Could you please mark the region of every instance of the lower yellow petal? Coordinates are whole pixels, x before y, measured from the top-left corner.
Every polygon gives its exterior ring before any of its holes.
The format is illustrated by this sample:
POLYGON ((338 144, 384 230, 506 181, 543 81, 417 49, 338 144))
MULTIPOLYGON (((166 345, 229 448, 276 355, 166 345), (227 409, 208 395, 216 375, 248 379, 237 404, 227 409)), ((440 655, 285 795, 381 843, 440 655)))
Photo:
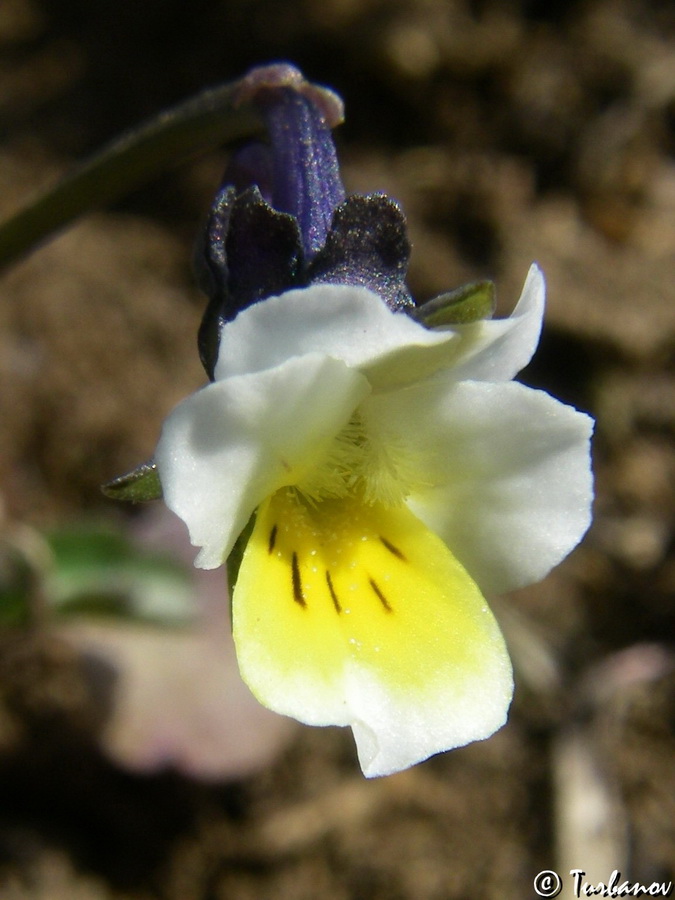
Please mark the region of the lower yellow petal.
POLYGON ((291 489, 282 489, 262 505, 241 566, 233 600, 234 633, 242 675, 261 702, 275 710, 313 724, 352 724, 366 775, 395 770, 444 749, 487 736, 503 724, 512 692, 511 668, 499 629, 477 586, 439 538, 425 527, 404 505, 393 509, 364 503, 357 498, 344 498, 308 504, 291 489))

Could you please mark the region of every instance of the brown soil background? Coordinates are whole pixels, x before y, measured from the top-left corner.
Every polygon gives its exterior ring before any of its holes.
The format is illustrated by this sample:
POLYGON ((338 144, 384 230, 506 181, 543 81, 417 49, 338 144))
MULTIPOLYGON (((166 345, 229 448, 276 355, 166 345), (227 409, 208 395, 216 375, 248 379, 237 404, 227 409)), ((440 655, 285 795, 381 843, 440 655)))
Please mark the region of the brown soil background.
MULTIPOLYGON (((0 11, 0 209, 4 214, 125 128, 209 85, 236 77, 256 63, 285 58, 343 94, 348 118, 337 137, 348 190, 384 190, 402 201, 415 245, 410 284, 420 300, 478 277, 494 277, 504 312, 514 303, 530 262, 536 258, 547 275, 550 300, 541 352, 522 378, 596 415, 597 518, 584 544, 543 583, 496 603, 518 669, 516 698, 508 726, 489 741, 435 758, 409 772, 368 783, 360 776, 348 732, 302 728, 273 764, 246 778, 213 784, 170 771, 143 776, 125 771, 103 756, 96 739, 107 717, 70 650, 47 631, 3 635, 0 662, 0 896, 4 899, 166 900, 523 898, 533 896, 533 878, 542 869, 580 868, 605 881, 614 869, 646 884, 675 878, 675 671, 673 667, 675 457, 675 7, 666 0, 589 0, 585 2, 421 0, 143 0, 3 0, 0 11)), ((81 222, 5 274, 0 285, 0 470, 6 529, 39 528, 87 516, 123 522, 129 513, 101 497, 98 485, 151 455, 162 419, 175 402, 202 382, 194 338, 203 302, 189 274, 192 242, 226 159, 216 150, 81 222)), ((561 897, 574 896, 568 877, 561 897)))

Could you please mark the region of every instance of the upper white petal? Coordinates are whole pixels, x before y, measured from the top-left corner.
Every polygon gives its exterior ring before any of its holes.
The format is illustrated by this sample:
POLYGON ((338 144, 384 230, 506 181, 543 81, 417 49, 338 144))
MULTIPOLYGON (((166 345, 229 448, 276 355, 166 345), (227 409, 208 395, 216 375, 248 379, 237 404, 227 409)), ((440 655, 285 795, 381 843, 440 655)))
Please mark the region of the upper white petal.
POLYGON ((456 333, 430 331, 403 313, 391 311, 379 296, 366 288, 343 285, 321 284, 268 298, 247 308, 223 328, 215 374, 216 380, 273 367, 292 357, 317 352, 341 359, 348 365, 366 372, 372 385, 391 381, 413 381, 436 370, 454 356, 454 345, 460 341, 456 333))
POLYGON ((317 353, 289 359, 275 368, 210 384, 182 402, 165 421, 155 457, 166 504, 187 524, 192 543, 202 548, 195 563, 204 569, 220 566, 257 505, 279 487, 295 483, 320 460, 330 443, 370 389, 366 378, 340 361, 317 353))
POLYGON ((317 352, 335 357, 364 372, 375 389, 418 381, 441 369, 452 369, 456 380, 504 381, 512 378, 530 361, 539 340, 545 303, 545 283, 540 269, 534 264, 528 274, 521 297, 510 317, 433 330, 428 329, 402 312, 392 312, 377 294, 365 288, 355 286, 322 284, 286 292, 249 306, 223 328, 215 374, 216 380, 271 368, 294 356, 317 352))
POLYGON ((537 265, 533 264, 529 271, 519 300, 511 315, 506 319, 484 320, 467 325, 455 326, 453 330, 462 338, 456 346, 456 353, 453 363, 453 376, 456 380, 509 381, 529 363, 539 342, 545 306, 545 283, 543 274, 537 265))
POLYGON ((409 459, 416 459, 425 484, 417 485, 408 502, 413 512, 443 539, 484 592, 509 590, 541 579, 575 547, 590 524, 593 491, 589 444, 593 419, 541 392, 516 383, 465 382, 453 386, 438 379, 368 399, 364 405, 370 425, 382 440, 407 451, 409 459))

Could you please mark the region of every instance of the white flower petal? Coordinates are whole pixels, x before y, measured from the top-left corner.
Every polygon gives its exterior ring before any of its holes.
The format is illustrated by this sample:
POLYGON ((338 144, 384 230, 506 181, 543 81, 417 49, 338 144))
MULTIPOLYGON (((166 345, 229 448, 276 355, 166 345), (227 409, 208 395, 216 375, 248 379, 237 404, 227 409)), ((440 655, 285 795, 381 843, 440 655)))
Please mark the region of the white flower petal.
POLYGON ((485 592, 509 590, 541 579, 575 547, 590 524, 592 489, 589 441, 593 424, 592 419, 542 392, 514 383, 468 382, 449 387, 437 379, 366 400, 363 407, 370 428, 380 442, 398 448, 399 453, 416 462, 421 478, 408 502, 411 509, 442 538, 485 592))
POLYGON ((450 644, 444 661, 440 659, 437 679, 430 678, 424 692, 412 688, 406 698, 393 696, 375 673, 364 667, 354 666, 346 672, 346 698, 353 717, 351 723, 361 767, 367 777, 387 775, 405 769, 434 755, 490 736, 505 724, 513 690, 512 672, 507 651, 495 624, 493 638, 480 672, 472 679, 458 678, 452 667, 450 644))
POLYGON ((467 325, 455 326, 454 330, 461 336, 453 363, 453 376, 455 380, 509 381, 529 363, 539 342, 545 306, 545 283, 543 274, 537 265, 533 264, 529 271, 519 300, 511 315, 506 319, 485 320, 467 325))
POLYGON ((430 331, 403 313, 392 312, 378 295, 365 288, 326 284, 290 291, 282 295, 268 298, 245 309, 223 329, 215 373, 216 380, 271 368, 292 357, 317 352, 338 358, 368 374, 371 384, 386 382, 393 376, 396 380, 412 381, 435 370, 452 358, 459 337, 451 332, 430 331))
POLYGON ((213 383, 182 402, 166 419, 155 456, 166 503, 187 525, 192 543, 202 549, 195 563, 205 569, 221 565, 257 505, 279 487, 296 483, 322 457, 335 434, 346 424, 357 405, 370 390, 366 378, 340 361, 316 353, 290 359, 273 369, 213 383))

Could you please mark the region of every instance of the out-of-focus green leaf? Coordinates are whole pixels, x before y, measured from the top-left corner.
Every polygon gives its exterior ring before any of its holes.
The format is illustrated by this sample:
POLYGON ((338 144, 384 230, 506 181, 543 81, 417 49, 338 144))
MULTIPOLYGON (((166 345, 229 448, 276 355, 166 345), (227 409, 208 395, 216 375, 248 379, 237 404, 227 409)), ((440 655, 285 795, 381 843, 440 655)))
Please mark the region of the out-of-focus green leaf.
POLYGON ((3 544, 0 548, 0 627, 27 627, 32 620, 32 611, 30 607, 30 598, 33 585, 33 577, 27 562, 12 548, 3 544))
POLYGON ((57 615, 103 615, 167 625, 183 624, 193 620, 195 612, 192 582, 189 569, 168 557, 146 552, 118 532, 79 528, 54 532, 48 539, 54 555, 54 565, 45 579, 44 592, 47 604, 57 615))

